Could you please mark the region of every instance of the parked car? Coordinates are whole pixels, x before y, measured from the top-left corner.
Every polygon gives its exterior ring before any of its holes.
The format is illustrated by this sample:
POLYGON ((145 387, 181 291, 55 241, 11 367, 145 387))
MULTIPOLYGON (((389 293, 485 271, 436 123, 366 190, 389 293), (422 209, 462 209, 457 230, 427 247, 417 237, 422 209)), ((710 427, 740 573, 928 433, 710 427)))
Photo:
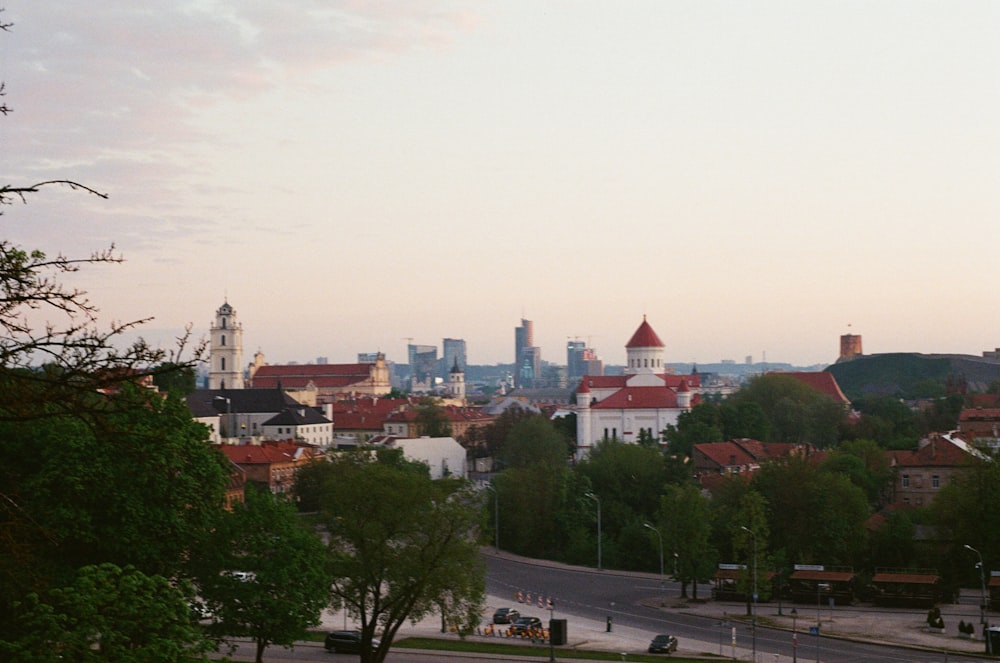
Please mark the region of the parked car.
POLYGON ((538 629, 542 628, 542 623, 540 619, 536 617, 520 616, 513 622, 512 631, 515 635, 524 633, 536 628, 538 629))
MULTIPOLYGON (((357 631, 351 631, 335 631, 328 634, 325 639, 324 646, 327 651, 335 653, 361 653, 361 633, 357 631)), ((373 639, 371 645, 373 650, 377 648, 379 644, 379 640, 373 639)))
POLYGON ((654 637, 648 648, 648 653, 664 653, 669 654, 677 650, 678 642, 674 636, 666 634, 659 634, 654 637))
POLYGON ((498 624, 509 624, 514 622, 521 616, 517 609, 508 607, 504 607, 496 610, 493 615, 493 623, 498 624))

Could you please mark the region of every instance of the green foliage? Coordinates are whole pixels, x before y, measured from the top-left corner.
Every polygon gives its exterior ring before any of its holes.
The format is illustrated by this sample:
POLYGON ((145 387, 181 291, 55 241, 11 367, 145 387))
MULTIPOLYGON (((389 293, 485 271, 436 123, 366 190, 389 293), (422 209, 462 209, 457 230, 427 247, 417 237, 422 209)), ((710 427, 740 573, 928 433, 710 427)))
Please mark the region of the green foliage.
POLYGON ((12 602, 30 591, 42 594, 49 588, 69 585, 80 567, 110 562, 123 567, 131 565, 147 574, 172 577, 182 572, 188 550, 222 507, 228 472, 222 456, 205 442, 205 427, 192 421, 186 406, 174 397, 166 399, 144 390, 126 390, 115 397, 133 403, 98 416, 89 415, 90 422, 63 415, 32 422, 0 422, 0 439, 4 439, 4 463, 0 464, 0 494, 4 495, 2 516, 7 536, 0 538, 0 615, 9 610, 12 602))
POLYGON ((450 437, 452 433, 451 424, 444 410, 436 399, 425 397, 417 404, 415 421, 421 436, 436 437, 450 437))
MULTIPOLYGON (((1000 514, 994 506, 1000 502, 1000 465, 994 457, 981 452, 982 457, 970 459, 968 467, 941 488, 929 509, 934 524, 959 545, 969 545, 979 550, 983 557, 987 568, 997 568, 995 560, 1000 559, 1000 514)), ((960 567, 968 582, 979 579, 972 577, 972 564, 964 564, 960 567)), ((969 555, 961 550, 960 555, 969 555)))
POLYGON ((682 596, 687 596, 687 587, 690 583, 694 592, 692 598, 697 599, 698 582, 711 578, 715 565, 715 556, 710 547, 711 524, 709 516, 709 501, 694 484, 687 484, 682 486, 666 486, 662 497, 656 525, 664 535, 664 545, 673 561, 676 577, 682 584, 682 596))
POLYGON ((213 617, 208 631, 216 637, 248 637, 256 642, 258 663, 266 647, 271 644, 290 646, 305 634, 307 628, 318 625, 321 612, 329 600, 329 578, 324 545, 316 533, 302 527, 291 504, 265 490, 248 489, 245 504, 223 514, 194 555, 193 563, 200 595, 213 617), (249 580, 235 577, 234 570, 251 574, 249 580))
POLYGON ((175 362, 170 362, 159 365, 153 372, 153 383, 160 391, 177 395, 183 397, 195 391, 196 387, 196 376, 193 367, 188 364, 179 364, 175 362))
POLYGON ((510 430, 500 451, 500 459, 506 468, 525 468, 538 465, 550 468, 566 467, 568 456, 564 438, 548 418, 542 415, 535 415, 518 420, 510 430))
POLYGON ((18 627, 12 640, 0 642, 0 652, 4 660, 23 663, 61 660, 132 663, 186 662, 207 659, 204 654, 215 649, 192 620, 187 595, 161 576, 147 576, 133 567, 123 568, 107 563, 101 565, 81 567, 72 585, 51 590, 44 602, 34 593, 28 595, 16 606, 18 627))
POLYGON ((852 483, 862 489, 872 509, 877 509, 884 505, 891 490, 894 475, 885 452, 872 440, 857 439, 843 443, 831 453, 822 467, 823 472, 844 474, 852 483))
POLYGON ((447 622, 461 622, 483 605, 485 585, 478 541, 481 498, 467 482, 454 478, 432 481, 426 471, 392 457, 377 457, 361 452, 341 455, 332 462, 335 470, 323 485, 321 509, 327 530, 331 557, 333 602, 360 622, 364 645, 370 644, 373 638, 380 635, 381 645, 373 654, 363 645, 362 661, 382 661, 399 627, 407 620, 418 620, 441 606, 449 612, 442 617, 447 622))
MULTIPOLYGON (((502 411, 490 424, 471 428, 464 437, 463 442, 472 457, 497 457, 514 425, 523 419, 536 416, 536 414, 527 409, 516 405, 502 411)), ((575 445, 575 415, 574 417, 573 440, 575 445)))
POLYGON ((871 552, 872 566, 880 566, 900 568, 915 566, 916 556, 915 534, 916 528, 910 512, 901 510, 893 510, 888 513, 882 526, 873 533, 871 540, 871 552))
MULTIPOLYGON (((832 447, 839 437, 839 428, 846 419, 846 413, 840 405, 824 394, 790 376, 774 373, 755 377, 745 386, 729 398, 730 405, 738 408, 756 404, 768 424, 766 441, 794 443, 808 443, 820 448, 832 447)), ((763 428, 758 421, 755 426, 763 428)))
POLYGON ((933 397, 939 395, 937 389, 930 386, 945 384, 952 371, 951 362, 945 358, 936 358, 910 353, 887 353, 874 356, 866 356, 847 362, 832 365, 827 369, 833 374, 844 393, 853 401, 864 396, 877 395, 905 398, 933 397))

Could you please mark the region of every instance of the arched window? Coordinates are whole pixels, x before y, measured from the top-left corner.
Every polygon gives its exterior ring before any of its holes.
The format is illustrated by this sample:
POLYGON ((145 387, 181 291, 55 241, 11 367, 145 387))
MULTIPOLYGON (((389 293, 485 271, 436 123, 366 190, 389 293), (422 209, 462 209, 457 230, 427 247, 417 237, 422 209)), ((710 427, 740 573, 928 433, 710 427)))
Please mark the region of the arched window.
POLYGON ((220 360, 220 370, 225 371, 226 369, 226 362, 225 357, 221 357, 220 360))
POLYGON ((221 326, 224 330, 227 326, 227 320, 224 316, 222 319, 221 317, 221 326))
POLYGON ((225 346, 226 344, 226 337, 223 333, 223 335, 221 335, 221 346, 225 346))

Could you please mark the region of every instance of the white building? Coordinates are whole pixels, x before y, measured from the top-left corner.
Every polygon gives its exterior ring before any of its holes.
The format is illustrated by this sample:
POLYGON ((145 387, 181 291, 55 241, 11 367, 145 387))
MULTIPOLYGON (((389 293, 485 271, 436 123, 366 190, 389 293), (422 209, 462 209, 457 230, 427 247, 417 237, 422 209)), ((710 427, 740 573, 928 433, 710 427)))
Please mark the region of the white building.
POLYGON ((576 391, 577 437, 577 458, 585 457, 594 445, 604 439, 615 439, 629 443, 637 442, 642 431, 657 439, 668 424, 676 425, 679 414, 688 410, 699 401, 700 379, 697 373, 681 376, 664 372, 664 344, 643 316, 643 321, 626 345, 627 367, 624 376, 583 376, 576 391))
POLYGON ((405 458, 412 461, 422 462, 429 467, 431 479, 438 479, 448 476, 467 478, 468 474, 466 466, 466 451, 453 437, 435 437, 401 438, 390 436, 381 436, 370 440, 369 444, 401 449, 405 458))

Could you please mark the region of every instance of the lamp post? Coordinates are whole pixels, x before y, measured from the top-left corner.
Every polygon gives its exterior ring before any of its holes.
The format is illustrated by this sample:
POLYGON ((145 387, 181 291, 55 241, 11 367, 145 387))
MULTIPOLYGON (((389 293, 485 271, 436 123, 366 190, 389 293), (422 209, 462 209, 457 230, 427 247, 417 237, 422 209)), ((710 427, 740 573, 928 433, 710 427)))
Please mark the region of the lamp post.
POLYGON ((644 527, 653 531, 657 534, 659 542, 659 557, 660 567, 661 589, 665 592, 664 568, 663 553, 663 543, 662 536, 659 530, 648 523, 644 523, 644 527))
POLYGON ((585 496, 595 501, 597 506, 597 566, 598 570, 602 570, 602 544, 601 540, 602 536, 601 527, 601 503, 598 497, 593 492, 589 492, 585 494, 585 496))
POLYGON ((797 617, 797 610, 793 607, 790 612, 790 614, 793 620, 793 663, 797 663, 797 631, 796 627, 797 617))
POLYGON ((495 552, 499 554, 499 520, 498 497, 498 491, 492 483, 487 484, 486 488, 494 493, 494 517, 495 539, 495 552))
POLYGON ((966 544, 965 548, 977 554, 979 561, 977 565, 980 571, 981 587, 981 623, 983 626, 986 643, 986 654, 992 655, 992 645, 989 632, 988 617, 988 596, 986 591, 985 576, 985 570, 981 553, 970 545, 966 544))
POLYGON ((756 654, 756 634, 757 594, 757 544, 756 533, 752 530, 744 526, 740 528, 751 535, 753 540, 753 591, 752 636, 752 645, 753 659, 754 663, 757 661, 756 654))

